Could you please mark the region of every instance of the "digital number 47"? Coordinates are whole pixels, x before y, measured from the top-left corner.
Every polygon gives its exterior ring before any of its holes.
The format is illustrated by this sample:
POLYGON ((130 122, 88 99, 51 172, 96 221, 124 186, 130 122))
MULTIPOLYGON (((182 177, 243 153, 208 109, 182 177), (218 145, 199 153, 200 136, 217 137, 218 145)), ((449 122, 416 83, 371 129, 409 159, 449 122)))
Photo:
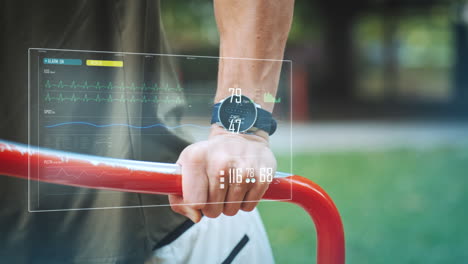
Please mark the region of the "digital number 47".
POLYGON ((239 133, 241 124, 241 119, 237 118, 232 118, 230 121, 229 130, 230 132, 235 133, 239 133))

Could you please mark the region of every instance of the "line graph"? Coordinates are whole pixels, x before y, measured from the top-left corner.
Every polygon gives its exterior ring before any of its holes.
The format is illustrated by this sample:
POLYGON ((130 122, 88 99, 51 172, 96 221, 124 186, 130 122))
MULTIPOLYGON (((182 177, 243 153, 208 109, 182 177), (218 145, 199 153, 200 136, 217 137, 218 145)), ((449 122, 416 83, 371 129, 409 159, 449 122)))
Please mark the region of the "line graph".
POLYGON ((168 126, 164 124, 160 123, 144 126, 137 126, 123 123, 109 124, 100 125, 89 122, 79 121, 73 121, 71 122, 65 122, 44 126, 47 128, 52 128, 70 125, 81 125, 92 126, 97 128, 116 127, 127 127, 137 129, 145 129, 157 127, 162 127, 168 129, 175 129, 183 127, 193 127, 203 129, 207 129, 211 127, 209 126, 203 126, 192 124, 183 124, 175 126, 168 126))
MULTIPOLYGON (((43 177, 46 178, 67 177, 73 177, 77 179, 81 178, 84 174, 84 176, 88 176, 88 179, 91 176, 96 178, 100 178, 104 175, 111 175, 115 176, 120 175, 124 175, 122 174, 116 174, 116 173, 99 170, 97 171, 94 167, 89 170, 93 172, 89 172, 82 168, 78 174, 72 173, 67 172, 66 167, 45 167, 47 168, 43 168, 49 172, 43 177), (53 170, 57 171, 54 173, 50 173, 50 171, 55 171, 53 170)), ((75 171, 75 169, 72 170, 75 171)))
MULTIPOLYGON (((141 85, 136 85, 132 82, 130 85, 126 85, 123 81, 119 84, 114 84, 113 82, 109 82, 106 84, 102 84, 99 82, 87 82, 89 81, 78 82, 74 80, 70 82, 59 81, 54 83, 49 80, 45 80, 44 87, 48 89, 52 89, 56 88, 61 89, 73 89, 78 91, 76 92, 80 92, 78 89, 85 90, 121 90, 144 91, 153 91, 176 92, 180 92, 184 90, 179 84, 175 87, 170 87, 169 84, 163 85, 158 85, 156 82, 152 85, 148 85, 145 83, 141 83, 141 85)), ((81 91, 82 92, 86 91, 81 91)))
POLYGON ((71 96, 62 94, 64 93, 52 94, 48 92, 43 98, 45 102, 56 102, 60 103, 71 102, 87 103, 91 102, 102 103, 111 103, 115 102, 122 103, 158 103, 175 104, 179 104, 185 102, 181 96, 168 97, 170 96, 156 96, 158 95, 150 96, 145 96, 147 95, 139 96, 135 96, 127 97, 123 95, 115 97, 111 95, 102 95, 98 94, 94 96, 88 96, 88 94, 80 95, 76 95, 74 92, 71 96))

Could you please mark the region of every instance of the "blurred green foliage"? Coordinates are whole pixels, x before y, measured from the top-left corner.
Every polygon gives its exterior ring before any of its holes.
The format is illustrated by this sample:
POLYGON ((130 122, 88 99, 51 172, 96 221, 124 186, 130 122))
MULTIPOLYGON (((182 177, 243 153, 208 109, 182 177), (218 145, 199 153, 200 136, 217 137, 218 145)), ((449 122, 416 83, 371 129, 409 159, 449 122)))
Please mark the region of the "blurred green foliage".
POLYGON ((392 93, 398 97, 420 101, 427 101, 446 102, 450 100, 453 94, 452 84, 455 50, 454 52, 453 14, 448 6, 439 5, 420 10, 411 9, 401 10, 392 15, 384 16, 380 13, 370 13, 359 17, 354 28, 354 43, 357 53, 355 65, 358 78, 358 89, 357 94, 362 98, 371 99, 382 99, 389 95, 388 86, 385 82, 392 78, 392 93), (394 34, 385 36, 385 27, 393 27, 394 34), (389 63, 393 63, 396 70, 385 77, 389 68, 389 63), (394 54, 388 54, 390 46, 394 54), (389 62, 388 55, 390 55, 393 62, 389 62))
POLYGON ((171 0, 169 1, 161 1, 161 11, 164 27, 171 46, 176 51, 181 52, 187 50, 207 49, 205 48, 217 49, 219 42, 219 37, 214 16, 213 0, 171 0))
POLYGON ((452 65, 452 52, 453 46, 452 42, 451 19, 448 6, 436 6, 420 12, 410 9, 400 13, 395 17, 384 18, 380 13, 371 13, 362 15, 357 19, 354 34, 355 43, 362 56, 366 59, 367 63, 374 64, 380 64, 382 59, 382 51, 384 38, 383 25, 386 19, 392 19, 391 23, 395 23, 396 29, 396 34, 393 40, 397 46, 399 63, 403 67, 448 67, 452 65))
MULTIPOLYGON (((468 227, 466 223, 468 219, 466 186, 468 186, 468 149, 456 148, 441 148, 429 150, 398 150, 383 152, 325 153, 295 155, 294 160, 295 173, 309 178, 321 185, 332 197, 340 211, 344 224, 346 237, 347 263, 409 263, 467 263, 468 259, 468 227)), ((312 263, 315 258, 315 232, 311 218, 297 206, 278 202, 262 202, 259 207, 271 242, 277 263, 312 263)), ((278 159, 278 166, 290 164, 287 156, 278 159)))
MULTIPOLYGON (((219 43, 219 35, 217 29, 214 15, 213 0, 173 0, 169 1, 161 1, 162 18, 169 41, 174 50, 179 52, 203 49, 208 49, 217 50, 219 43)), ((314 6, 314 1, 296 1, 294 18, 289 38, 289 43, 303 43, 310 39, 317 38, 321 28, 319 19, 314 6)))

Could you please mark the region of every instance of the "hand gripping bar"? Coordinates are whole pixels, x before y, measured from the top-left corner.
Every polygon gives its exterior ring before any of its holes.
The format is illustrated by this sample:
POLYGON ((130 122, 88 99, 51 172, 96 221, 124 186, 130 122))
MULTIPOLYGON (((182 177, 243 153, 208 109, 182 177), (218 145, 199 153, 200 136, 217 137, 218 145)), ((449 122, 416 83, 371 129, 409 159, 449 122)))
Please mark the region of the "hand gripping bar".
MULTIPOLYGON (((0 175, 4 175, 44 182, 72 186, 129 192, 159 194, 182 194, 181 178, 179 165, 174 164, 147 162, 109 158, 58 151, 32 146, 23 145, 7 141, 0 140, 0 175), (64 168, 68 174, 79 175, 79 177, 50 176, 40 175, 40 171, 46 164, 58 164, 64 168), (83 168, 86 168, 86 173, 83 173, 83 168)), ((344 231, 339 213, 331 198, 320 186, 304 177, 277 172, 275 176, 263 198, 270 200, 279 200, 299 205, 309 214, 315 223, 317 239, 317 264, 345 264, 345 252, 344 231)))

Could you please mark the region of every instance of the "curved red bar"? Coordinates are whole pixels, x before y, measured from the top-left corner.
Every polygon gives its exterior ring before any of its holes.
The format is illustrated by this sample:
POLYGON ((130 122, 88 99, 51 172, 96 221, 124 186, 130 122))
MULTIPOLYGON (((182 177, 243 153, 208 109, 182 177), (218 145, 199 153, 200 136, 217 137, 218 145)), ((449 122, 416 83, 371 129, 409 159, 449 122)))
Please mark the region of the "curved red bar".
MULTIPOLYGON (((115 159, 103 159, 99 157, 73 154, 62 152, 54 152, 37 149, 33 151, 27 151, 27 146, 0 141, 0 174, 58 184, 91 188, 143 193, 162 194, 181 194, 181 175, 159 172, 141 167, 142 169, 127 167, 123 164, 127 161, 115 159), (92 162, 91 170, 101 171, 100 177, 83 174, 78 178, 74 177, 40 177, 39 170, 47 162, 63 162, 72 167, 67 167, 73 174, 73 167, 76 173, 80 173, 80 167, 89 167, 92 162)), ((305 178, 296 175, 282 178, 275 178, 263 198, 271 200, 281 200, 297 204, 306 210, 314 221, 317 233, 317 264, 343 264, 345 260, 344 233, 340 215, 332 200, 320 186, 305 178)))

